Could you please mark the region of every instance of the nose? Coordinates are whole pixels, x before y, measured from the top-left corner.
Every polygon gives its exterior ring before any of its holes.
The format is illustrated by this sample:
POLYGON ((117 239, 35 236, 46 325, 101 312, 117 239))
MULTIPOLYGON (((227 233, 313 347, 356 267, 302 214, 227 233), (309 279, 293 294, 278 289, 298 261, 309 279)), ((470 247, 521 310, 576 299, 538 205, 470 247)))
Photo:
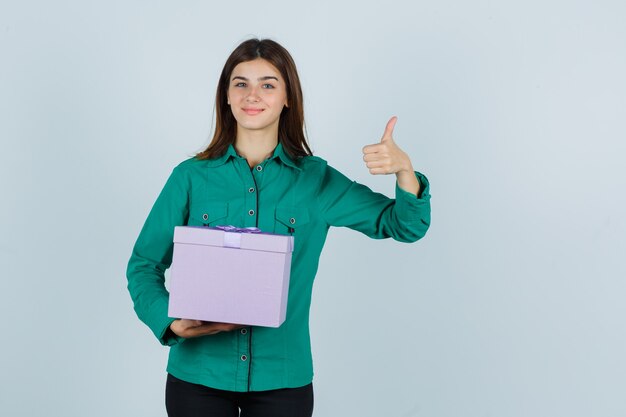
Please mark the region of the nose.
POLYGON ((256 103, 256 102, 260 101, 260 97, 258 93, 256 88, 252 88, 250 91, 250 92, 246 98, 247 101, 256 103))

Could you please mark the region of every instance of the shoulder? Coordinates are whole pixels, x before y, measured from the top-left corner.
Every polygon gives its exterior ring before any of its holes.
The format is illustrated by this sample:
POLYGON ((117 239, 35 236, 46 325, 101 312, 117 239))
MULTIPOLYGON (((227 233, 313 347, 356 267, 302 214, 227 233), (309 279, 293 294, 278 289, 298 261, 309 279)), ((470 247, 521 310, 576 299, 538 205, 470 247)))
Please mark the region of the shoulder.
POLYGON ((324 175, 333 176, 336 174, 342 175, 338 169, 329 164, 327 160, 318 156, 308 156, 300 159, 301 163, 300 167, 305 171, 313 172, 314 173, 324 175))
POLYGON ((331 165, 323 158, 316 156, 308 156, 300 159, 300 165, 305 177, 310 184, 316 184, 314 188, 318 189, 320 193, 334 190, 335 189, 344 189, 352 183, 352 181, 342 173, 331 165))
POLYGON ((193 169, 199 167, 205 166, 209 160, 202 160, 198 159, 194 156, 186 159, 182 161, 177 165, 176 165, 174 169, 177 170, 181 171, 193 169))
POLYGON ((180 162, 174 166, 169 176, 168 183, 176 184, 179 187, 184 188, 188 188, 199 179, 205 176, 204 172, 207 165, 207 160, 200 160, 194 157, 191 157, 180 162))
POLYGON ((199 173, 210 164, 210 160, 202 160, 198 159, 194 156, 184 160, 179 163, 173 169, 173 175, 178 175, 183 176, 197 174, 199 173))
POLYGON ((308 172, 312 171, 317 172, 325 170, 328 165, 326 160, 318 156, 312 156, 308 156, 302 157, 297 160, 297 164, 304 172, 308 172))

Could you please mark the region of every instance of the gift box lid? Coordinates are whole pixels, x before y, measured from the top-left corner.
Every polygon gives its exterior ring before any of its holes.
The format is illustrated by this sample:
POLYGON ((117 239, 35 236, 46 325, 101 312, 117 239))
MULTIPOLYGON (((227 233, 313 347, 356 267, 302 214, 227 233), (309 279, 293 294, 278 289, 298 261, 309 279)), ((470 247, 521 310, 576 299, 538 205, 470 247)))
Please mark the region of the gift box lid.
POLYGON ((202 226, 176 226, 174 230, 174 243, 185 244, 190 244, 252 250, 285 253, 292 252, 294 244, 293 236, 258 232, 254 233, 250 233, 235 231, 226 231, 218 228, 202 226))

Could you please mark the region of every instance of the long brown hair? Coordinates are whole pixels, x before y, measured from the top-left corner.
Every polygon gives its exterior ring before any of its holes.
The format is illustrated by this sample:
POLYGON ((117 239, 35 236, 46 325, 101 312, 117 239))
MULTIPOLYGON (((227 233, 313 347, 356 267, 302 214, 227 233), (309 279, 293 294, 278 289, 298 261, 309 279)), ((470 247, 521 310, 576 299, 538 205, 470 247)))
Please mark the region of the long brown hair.
POLYGON ((236 136, 237 123, 227 102, 227 94, 230 76, 235 67, 240 63, 262 58, 277 68, 285 81, 288 107, 284 107, 280 115, 278 133, 278 139, 287 153, 293 158, 312 155, 304 133, 304 121, 303 96, 300 82, 294 60, 286 49, 273 40, 253 38, 245 41, 238 46, 227 59, 218 82, 215 103, 216 123, 213 137, 207 148, 196 155, 196 159, 212 159, 223 155, 230 144, 234 143, 236 136))

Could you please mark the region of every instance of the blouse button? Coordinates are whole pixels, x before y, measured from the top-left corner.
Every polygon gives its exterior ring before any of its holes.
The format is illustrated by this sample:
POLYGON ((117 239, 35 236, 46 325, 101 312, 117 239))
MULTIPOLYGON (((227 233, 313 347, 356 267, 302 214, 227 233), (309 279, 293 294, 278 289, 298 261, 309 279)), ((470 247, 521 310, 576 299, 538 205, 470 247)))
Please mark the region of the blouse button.
POLYGON ((205 212, 202 216, 203 220, 206 220, 204 221, 208 220, 208 214, 206 213, 205 212))
POLYGON ((252 193, 255 191, 254 187, 250 187, 252 188, 249 188, 249 192, 252 193))
POLYGON ((242 361, 246 361, 247 360, 247 356, 245 355, 241 355, 241 359, 242 361))
POLYGON ((263 167, 261 165, 258 165, 257 164, 256 169, 258 172, 262 171, 263 167))
POLYGON ((255 210, 249 210, 249 212, 248 212, 250 216, 253 216, 255 212, 253 211, 255 210))
POLYGON ((291 224, 295 224, 296 220, 296 219, 292 217, 292 218, 289 219, 289 221, 291 224))
POLYGON ((246 333, 247 335, 247 330, 246 328, 242 328, 241 330, 241 334, 245 335, 246 333))

